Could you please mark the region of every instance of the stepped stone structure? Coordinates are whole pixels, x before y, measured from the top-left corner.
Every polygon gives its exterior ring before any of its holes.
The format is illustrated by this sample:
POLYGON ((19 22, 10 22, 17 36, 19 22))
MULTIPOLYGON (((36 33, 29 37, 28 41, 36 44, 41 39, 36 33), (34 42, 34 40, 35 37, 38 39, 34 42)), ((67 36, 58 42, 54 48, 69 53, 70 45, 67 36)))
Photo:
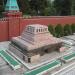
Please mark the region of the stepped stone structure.
POLYGON ((40 57, 44 55, 45 54, 50 53, 52 51, 59 51, 60 47, 61 49, 62 44, 61 40, 59 38, 53 37, 53 34, 52 36, 48 30, 48 27, 44 25, 34 24, 32 25, 27 25, 23 32, 22 32, 21 36, 16 37, 12 38, 11 43, 9 47, 9 51, 10 50, 26 62, 29 62, 30 63, 38 61, 40 57))

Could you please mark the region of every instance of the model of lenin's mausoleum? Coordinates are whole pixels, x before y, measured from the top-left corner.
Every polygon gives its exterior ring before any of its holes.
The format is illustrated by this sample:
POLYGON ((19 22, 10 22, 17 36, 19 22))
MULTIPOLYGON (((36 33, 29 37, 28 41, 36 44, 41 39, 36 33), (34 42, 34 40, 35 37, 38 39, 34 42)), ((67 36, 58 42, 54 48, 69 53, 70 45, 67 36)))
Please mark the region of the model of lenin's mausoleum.
POLYGON ((48 29, 47 25, 51 24, 53 25, 58 24, 62 24, 62 25, 66 24, 70 24, 75 23, 75 16, 65 16, 61 17, 51 16, 41 17, 32 16, 29 18, 25 18, 20 11, 19 6, 18 8, 17 0, 7 0, 5 7, 5 12, 3 12, 3 18, 0 18, 0 41, 5 41, 7 42, 1 42, 0 45, 0 75, 2 74, 3 75, 62 75, 62 74, 66 75, 65 72, 68 73, 68 70, 69 72, 71 67, 71 70, 74 69, 75 61, 75 43, 75 35, 72 35, 59 38, 54 37, 48 30, 48 29), (6 41, 8 40, 10 40, 10 41, 6 41))
POLYGON ((21 36, 16 37, 12 38, 11 43, 9 47, 9 51, 10 50, 22 59, 27 62, 29 62, 29 63, 38 61, 38 59, 42 56, 47 53, 51 53, 50 52, 55 50, 59 51, 60 47, 61 49, 62 44, 61 40, 52 36, 49 32, 48 29, 48 27, 44 25, 35 24, 33 25, 28 25, 24 30, 21 35, 21 36))

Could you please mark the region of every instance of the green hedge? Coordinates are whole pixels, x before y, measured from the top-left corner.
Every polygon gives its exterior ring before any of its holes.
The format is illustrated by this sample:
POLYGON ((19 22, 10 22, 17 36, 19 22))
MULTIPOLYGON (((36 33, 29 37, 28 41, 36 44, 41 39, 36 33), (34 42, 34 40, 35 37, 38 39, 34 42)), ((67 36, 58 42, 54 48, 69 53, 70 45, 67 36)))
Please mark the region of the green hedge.
POLYGON ((71 35, 74 33, 75 33, 75 24, 73 23, 74 24, 69 25, 71 24, 65 24, 64 26, 60 24, 57 24, 55 28, 54 25, 48 25, 48 29, 50 33, 56 37, 61 37, 71 35))
POLYGON ((64 36, 71 35, 72 34, 72 30, 70 25, 69 24, 65 24, 64 29, 64 36))
POLYGON ((56 37, 62 37, 63 35, 63 26, 62 28, 61 24, 57 24, 55 28, 55 31, 56 37))
POLYGON ((52 25, 48 25, 48 29, 51 34, 54 35, 55 35, 54 26, 52 25))
POLYGON ((75 24, 73 24, 75 23, 71 24, 71 27, 72 33, 75 33, 75 24))

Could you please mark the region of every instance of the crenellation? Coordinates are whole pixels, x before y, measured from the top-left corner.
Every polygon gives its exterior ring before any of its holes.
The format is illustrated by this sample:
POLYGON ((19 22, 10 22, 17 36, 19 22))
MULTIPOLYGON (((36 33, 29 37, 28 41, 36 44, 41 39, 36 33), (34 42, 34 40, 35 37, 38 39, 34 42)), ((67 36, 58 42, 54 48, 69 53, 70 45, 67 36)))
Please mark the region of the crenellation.
POLYGON ((7 21, 7 18, 1 18, 0 21, 7 21))

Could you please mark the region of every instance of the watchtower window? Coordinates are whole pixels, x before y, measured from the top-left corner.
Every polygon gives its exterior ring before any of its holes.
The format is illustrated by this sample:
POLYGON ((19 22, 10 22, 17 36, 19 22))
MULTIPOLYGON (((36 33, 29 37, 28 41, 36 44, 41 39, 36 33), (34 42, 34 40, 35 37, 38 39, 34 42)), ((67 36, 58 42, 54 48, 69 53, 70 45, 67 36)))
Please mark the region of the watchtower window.
POLYGON ((18 8, 15 6, 11 6, 11 8, 18 8))
POLYGON ((35 31, 38 32, 38 29, 35 31))
POLYGON ((39 31, 40 33, 40 28, 39 31))

